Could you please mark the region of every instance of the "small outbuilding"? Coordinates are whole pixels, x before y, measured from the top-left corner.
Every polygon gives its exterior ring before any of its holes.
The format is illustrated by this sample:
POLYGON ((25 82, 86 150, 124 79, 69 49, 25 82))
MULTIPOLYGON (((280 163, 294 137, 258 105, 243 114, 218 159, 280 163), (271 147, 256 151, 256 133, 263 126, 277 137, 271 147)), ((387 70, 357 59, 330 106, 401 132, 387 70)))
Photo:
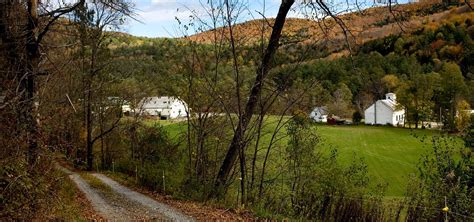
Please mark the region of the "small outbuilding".
POLYGON ((105 107, 105 109, 108 109, 112 107, 120 106, 122 111, 122 113, 126 114, 130 114, 130 113, 132 110, 129 102, 120 97, 114 96, 109 96, 111 97, 107 97, 107 103, 105 107))
POLYGON ((315 122, 326 123, 327 121, 328 114, 328 110, 326 106, 322 106, 320 107, 315 107, 311 113, 310 114, 310 118, 315 122))
POLYGON ((400 108, 397 103, 396 98, 396 94, 392 93, 387 93, 385 99, 377 101, 366 109, 364 113, 365 115, 365 124, 374 125, 392 125, 394 126, 399 125, 403 125, 405 118, 405 113, 404 109, 400 108))

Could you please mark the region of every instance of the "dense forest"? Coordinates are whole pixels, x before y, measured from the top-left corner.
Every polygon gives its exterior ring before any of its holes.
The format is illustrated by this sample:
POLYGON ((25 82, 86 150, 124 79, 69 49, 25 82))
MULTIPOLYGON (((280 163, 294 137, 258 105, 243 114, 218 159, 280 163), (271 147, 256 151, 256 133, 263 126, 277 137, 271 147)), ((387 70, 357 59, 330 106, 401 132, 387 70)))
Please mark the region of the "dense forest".
MULTIPOLYGON (((60 218, 71 201, 67 188, 71 185, 56 165, 69 165, 80 171, 104 171, 152 191, 178 199, 193 200, 232 209, 237 212, 251 211, 257 218, 343 221, 350 220, 441 220, 448 216, 450 220, 467 220, 473 217, 474 202, 472 144, 474 121, 465 111, 474 107, 474 17, 469 2, 456 4, 449 2, 414 4, 412 13, 393 13, 391 5, 376 10, 387 10, 386 15, 370 27, 399 30, 359 42, 351 37, 351 30, 341 18, 352 16, 334 14, 321 2, 302 5, 318 13, 309 14, 307 19, 319 20, 311 15, 326 14, 322 21, 344 35, 310 33, 303 27, 289 35, 283 31, 286 15, 295 1, 282 1, 277 18, 252 21, 252 37, 234 33, 235 14, 244 3, 235 1, 209 6, 208 12, 215 19, 212 27, 203 34, 207 40, 199 40, 199 34, 180 38, 155 38, 137 37, 119 32, 126 20, 134 17, 133 3, 121 1, 81 1, 49 11, 37 6, 38 1, 0 3, 0 15, 2 84, 0 89, 1 131, 1 218, 22 220, 60 218), (410 176, 404 196, 391 199, 385 196, 386 184, 373 184, 364 158, 354 154, 349 162, 341 163, 337 148, 323 140, 307 115, 314 107, 325 106, 335 115, 359 124, 365 108, 389 92, 396 92, 400 108, 405 110, 407 117, 403 128, 431 128, 430 122, 442 122, 442 128, 432 137, 419 136, 414 129, 413 136, 430 146, 430 152, 422 156, 414 174, 410 176), (139 114, 142 98, 150 96, 176 96, 188 104, 187 116, 179 121, 161 121, 139 114), (405 31, 404 24, 441 12, 441 19, 425 21, 405 31), (130 106, 133 112, 123 113, 123 105, 130 106), (439 209, 450 205, 449 215, 439 209)), ((179 23, 182 29, 204 30, 202 21, 192 17, 189 24, 179 23)), ((353 16, 364 17, 363 11, 353 16)))

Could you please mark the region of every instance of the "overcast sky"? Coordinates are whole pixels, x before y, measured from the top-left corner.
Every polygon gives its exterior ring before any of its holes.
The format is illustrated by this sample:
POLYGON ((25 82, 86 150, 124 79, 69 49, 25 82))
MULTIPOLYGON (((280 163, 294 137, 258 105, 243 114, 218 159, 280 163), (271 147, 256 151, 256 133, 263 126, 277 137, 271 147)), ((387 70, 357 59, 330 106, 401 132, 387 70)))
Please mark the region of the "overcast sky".
MULTIPOLYGON (((180 19, 184 24, 189 22, 189 16, 195 13, 205 20, 203 5, 208 8, 207 0, 138 0, 133 2, 135 2, 136 12, 138 21, 131 21, 124 27, 124 31, 136 36, 157 37, 179 37, 183 35, 183 26, 178 24, 176 18, 180 19)), ((275 17, 281 0, 244 0, 245 10, 240 17, 239 21, 244 21, 256 18, 262 18, 258 13, 263 13, 263 6, 265 2, 265 17, 275 17)), ((301 10, 296 3, 294 8, 288 17, 303 17, 301 10)), ((368 7, 373 5, 374 0, 358 0, 357 2, 363 7, 368 7)), ((399 0, 400 4, 409 0, 399 0)), ((326 0, 329 1, 338 2, 339 0, 326 0)), ((193 34, 192 29, 187 34, 193 34)), ((355 0, 349 0, 349 2, 355 2, 355 0)), ((345 5, 346 0, 342 0, 345 5)))

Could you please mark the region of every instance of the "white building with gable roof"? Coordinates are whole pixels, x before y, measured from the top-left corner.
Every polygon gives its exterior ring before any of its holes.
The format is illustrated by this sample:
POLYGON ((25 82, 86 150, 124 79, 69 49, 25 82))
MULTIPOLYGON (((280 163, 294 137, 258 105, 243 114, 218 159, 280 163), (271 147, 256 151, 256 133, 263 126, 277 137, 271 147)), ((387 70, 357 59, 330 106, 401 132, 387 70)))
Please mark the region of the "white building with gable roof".
POLYGON ((386 93, 386 99, 380 100, 377 101, 366 109, 364 113, 365 115, 365 124, 374 125, 387 125, 387 124, 395 126, 398 125, 403 125, 405 118, 405 111, 398 106, 396 100, 396 95, 393 93, 386 93))

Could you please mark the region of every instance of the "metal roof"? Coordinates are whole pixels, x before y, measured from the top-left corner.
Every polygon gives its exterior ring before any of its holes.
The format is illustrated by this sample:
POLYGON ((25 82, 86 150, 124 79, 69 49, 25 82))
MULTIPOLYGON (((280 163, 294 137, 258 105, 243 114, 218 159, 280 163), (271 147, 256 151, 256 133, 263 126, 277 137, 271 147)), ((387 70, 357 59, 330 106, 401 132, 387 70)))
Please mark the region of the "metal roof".
POLYGON ((146 97, 141 100, 139 104, 139 106, 143 108, 144 109, 169 109, 171 105, 176 99, 175 97, 166 96, 163 96, 159 97, 146 97))

